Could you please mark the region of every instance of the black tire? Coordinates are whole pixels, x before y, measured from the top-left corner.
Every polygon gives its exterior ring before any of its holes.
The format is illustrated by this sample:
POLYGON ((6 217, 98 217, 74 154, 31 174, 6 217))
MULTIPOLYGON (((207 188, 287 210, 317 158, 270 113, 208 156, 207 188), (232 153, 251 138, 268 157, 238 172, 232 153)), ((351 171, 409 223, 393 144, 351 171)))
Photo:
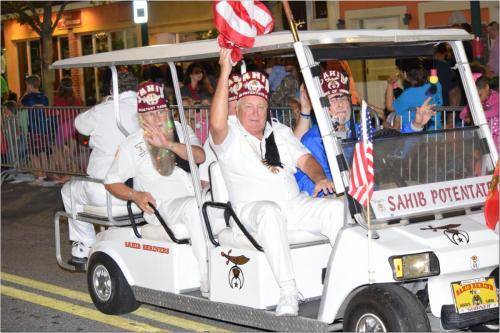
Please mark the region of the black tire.
POLYGON ((101 252, 97 252, 90 257, 87 273, 87 280, 89 292, 93 302, 97 309, 106 314, 117 315, 129 313, 137 309, 141 305, 135 299, 131 288, 120 269, 113 259, 106 254, 101 252), (105 290, 96 290, 96 284, 94 284, 94 279, 100 276, 105 280, 106 272, 109 277, 107 281, 109 285, 105 290))
POLYGON ((396 284, 380 284, 369 286, 355 295, 348 304, 345 311, 343 330, 353 332, 359 331, 363 318, 369 318, 370 314, 376 316, 385 327, 385 331, 390 332, 429 332, 431 329, 426 312, 419 300, 408 290, 396 284))

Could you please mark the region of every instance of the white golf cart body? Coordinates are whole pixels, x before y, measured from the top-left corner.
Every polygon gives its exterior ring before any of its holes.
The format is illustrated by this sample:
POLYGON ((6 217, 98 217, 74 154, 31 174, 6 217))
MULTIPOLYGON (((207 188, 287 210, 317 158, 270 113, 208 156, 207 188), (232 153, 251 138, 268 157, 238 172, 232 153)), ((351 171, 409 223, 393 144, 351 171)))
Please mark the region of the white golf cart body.
MULTIPOLYGON (((425 293, 429 300, 428 316, 434 329, 459 328, 492 320, 491 311, 497 312, 498 304, 491 300, 482 306, 458 305, 450 284, 470 280, 487 281, 499 263, 498 235, 485 227, 482 208, 486 191, 455 202, 439 202, 439 191, 454 191, 452 187, 485 186, 490 179, 492 167, 498 158, 464 52, 462 42, 472 37, 462 30, 442 30, 362 30, 300 31, 301 41, 295 44, 289 31, 257 37, 254 48, 243 52, 279 54, 295 51, 317 117, 337 192, 343 193, 348 182, 348 169, 337 164, 337 158, 344 150, 332 134, 333 129, 325 111, 313 56, 326 59, 325 52, 358 53, 358 59, 378 50, 423 47, 440 42, 448 42, 453 49, 474 121, 477 126, 469 131, 469 143, 483 146, 481 174, 466 174, 462 177, 440 178, 436 182, 411 178, 402 189, 388 182, 375 189, 372 204, 371 238, 367 237, 367 222, 363 214, 355 214, 346 207, 343 226, 332 248, 326 238, 305 232, 290 232, 289 238, 298 287, 304 298, 297 317, 277 317, 270 310, 275 307, 279 297, 279 290, 265 256, 254 239, 233 232, 222 217, 217 218, 216 208, 205 206, 211 228, 206 228, 210 273, 210 299, 200 297, 197 264, 189 245, 174 243, 161 227, 146 225, 140 228, 140 239, 129 226, 115 226, 99 233, 88 260, 103 252, 117 264, 138 301, 268 330, 317 331, 341 329, 346 307, 357 294, 370 286, 388 284, 403 286, 413 294, 425 293), (395 268, 396 259, 415 254, 423 254, 430 272, 414 278, 405 278, 403 268, 395 268), (417 205, 424 195, 428 204, 417 205), (405 193, 414 193, 413 197, 404 197, 405 193)), ((110 66, 116 74, 117 65, 168 63, 173 68, 174 62, 213 59, 218 57, 219 48, 215 40, 177 44, 150 46, 72 58, 54 62, 53 68, 110 66)), ((228 202, 223 178, 215 162, 210 168, 212 202, 228 202)), ((190 157, 194 185, 202 217, 202 198, 196 166, 190 157)), ((187 229, 177 225, 174 233, 180 240, 188 237, 187 229)), ((430 136, 418 140, 429 149, 430 136)), ((184 109, 179 105, 181 120, 185 129, 184 109)), ((436 134, 446 141, 450 134, 436 134)), ((176 98, 180 101, 180 92, 176 85, 176 98)), ((400 163, 411 163, 409 155, 400 163)), ((59 253, 58 261, 64 267, 59 253)))

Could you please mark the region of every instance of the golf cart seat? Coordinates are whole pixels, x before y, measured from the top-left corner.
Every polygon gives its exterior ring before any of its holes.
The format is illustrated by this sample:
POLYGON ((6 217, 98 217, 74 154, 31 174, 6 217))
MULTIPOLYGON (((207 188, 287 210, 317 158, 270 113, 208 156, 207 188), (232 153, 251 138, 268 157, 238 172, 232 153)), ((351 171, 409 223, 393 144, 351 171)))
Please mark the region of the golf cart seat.
MULTIPOLYGON (((100 206, 84 205, 82 212, 78 213, 77 218, 78 216, 100 218, 108 219, 108 210, 107 206, 100 206)), ((115 221, 121 221, 129 219, 128 211, 126 206, 118 205, 112 205, 111 208, 112 216, 115 221)), ((133 215, 139 215, 143 212, 134 204, 131 205, 133 215)))
MULTIPOLYGON (((149 240, 166 241, 170 242, 173 240, 169 236, 165 231, 164 226, 160 225, 147 224, 142 227, 141 232, 142 237, 149 240)), ((170 226, 170 228, 174 234, 178 239, 189 239, 189 234, 187 228, 184 224, 181 223, 170 226)))
MULTIPOLYGON (((213 162, 209 168, 209 174, 212 197, 212 201, 204 204, 204 217, 208 220, 207 208, 217 207, 225 209, 225 227, 218 231, 212 226, 219 221, 206 221, 210 239, 215 247, 210 249, 210 300, 219 302, 223 302, 261 309, 270 309, 275 307, 279 298, 280 291, 266 257, 256 235, 246 230, 232 209, 228 200, 228 192, 218 162, 213 162)), ((292 263, 295 268, 297 287, 305 299, 320 297, 323 289, 322 280, 331 250, 331 245, 326 237, 305 231, 288 231, 288 238, 290 243, 292 263)))

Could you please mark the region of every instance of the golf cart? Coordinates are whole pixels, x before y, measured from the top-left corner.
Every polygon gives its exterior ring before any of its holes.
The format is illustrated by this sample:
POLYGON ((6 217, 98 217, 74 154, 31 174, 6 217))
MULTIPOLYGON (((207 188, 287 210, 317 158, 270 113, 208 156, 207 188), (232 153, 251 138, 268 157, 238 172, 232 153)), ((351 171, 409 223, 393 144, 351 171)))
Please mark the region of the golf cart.
MULTIPOLYGON (((202 193, 197 169, 187 140, 188 153, 199 212, 204 221, 210 272, 210 296, 204 299, 199 290, 199 272, 187 238, 187 230, 181 225, 169 226, 137 225, 130 207, 130 220, 113 216, 113 208, 103 209, 105 214, 86 214, 85 221, 109 227, 98 234, 86 267, 90 294, 96 307, 107 315, 128 313, 145 303, 256 328, 280 331, 417 331, 463 329, 473 326, 498 323, 498 285, 499 239, 496 233, 486 228, 482 209, 493 168, 498 158, 461 41, 472 37, 463 30, 363 30, 303 31, 295 43, 288 31, 257 37, 254 48, 243 52, 247 55, 258 52, 271 55, 296 54, 323 139, 337 194, 343 197, 346 207, 343 225, 332 248, 325 237, 301 231, 288 233, 297 286, 304 298, 297 317, 276 317, 273 311, 279 298, 279 290, 258 240, 244 226, 231 208, 223 176, 217 163, 210 165, 210 193, 202 193), (322 93, 319 81, 320 68, 317 62, 332 59, 375 59, 431 55, 433 44, 447 41, 453 50, 472 114, 475 126, 374 138, 375 188, 368 215, 346 194, 355 140, 338 140, 327 114, 328 104, 322 93)), ((66 59, 55 62, 53 68, 109 66, 113 69, 113 86, 117 86, 116 65, 168 63, 171 69, 177 101, 181 99, 174 62, 217 58, 219 49, 216 39, 178 44, 143 47, 66 59)), ((180 102, 178 108, 185 138, 189 137, 183 108, 180 102)), ((67 213, 59 212, 55 219, 56 241, 60 243, 59 218, 67 213)), ((57 244, 58 263, 67 269, 57 244)))

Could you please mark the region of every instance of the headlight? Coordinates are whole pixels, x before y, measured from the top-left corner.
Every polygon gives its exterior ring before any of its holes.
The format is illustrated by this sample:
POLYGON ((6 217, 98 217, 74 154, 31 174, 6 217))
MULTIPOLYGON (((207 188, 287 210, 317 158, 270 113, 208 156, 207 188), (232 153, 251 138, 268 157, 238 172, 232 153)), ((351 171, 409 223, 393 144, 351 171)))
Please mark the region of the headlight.
POLYGON ((424 253, 414 254, 393 256, 389 258, 389 262, 393 271, 393 276, 396 281, 400 281, 413 279, 437 275, 440 273, 439 262, 437 256, 432 252, 426 252, 424 253))

